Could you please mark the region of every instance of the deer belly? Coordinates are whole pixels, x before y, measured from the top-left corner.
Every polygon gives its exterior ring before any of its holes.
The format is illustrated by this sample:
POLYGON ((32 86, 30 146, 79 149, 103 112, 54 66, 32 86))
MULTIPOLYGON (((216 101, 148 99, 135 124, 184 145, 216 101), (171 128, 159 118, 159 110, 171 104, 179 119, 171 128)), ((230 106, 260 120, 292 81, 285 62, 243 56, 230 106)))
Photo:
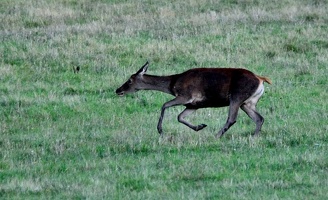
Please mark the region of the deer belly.
POLYGON ((222 107, 229 106, 229 100, 227 99, 207 99, 205 98, 199 101, 193 101, 187 104, 186 105, 187 108, 201 108, 218 107, 222 107))

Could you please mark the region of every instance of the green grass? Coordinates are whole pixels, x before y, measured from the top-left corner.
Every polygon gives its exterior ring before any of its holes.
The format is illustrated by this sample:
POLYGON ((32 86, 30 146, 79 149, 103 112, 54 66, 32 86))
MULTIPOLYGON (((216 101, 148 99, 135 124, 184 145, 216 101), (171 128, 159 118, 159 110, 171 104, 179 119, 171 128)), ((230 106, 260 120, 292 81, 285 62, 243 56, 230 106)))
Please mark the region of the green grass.
POLYGON ((328 188, 328 109, 327 105, 328 93, 327 69, 328 63, 328 2, 324 0, 311 1, 301 0, 266 1, 262 0, 232 0, 210 1, 206 0, 172 1, 61 0, 57 1, 1 0, 0 8, 0 199, 326 199, 328 188), (164 136, 159 138, 156 128, 160 107, 172 96, 152 91, 143 91, 121 98, 117 97, 114 90, 139 69, 146 60, 150 61, 149 73, 160 75, 179 73, 194 67, 242 67, 271 78, 274 85, 266 85, 266 91, 258 105, 258 110, 266 118, 260 137, 254 139, 250 137, 256 125, 241 111, 237 123, 218 141, 214 136, 226 121, 227 108, 199 110, 188 119, 196 124, 205 122, 209 127, 197 133, 177 122, 176 118, 182 107, 171 108, 167 112, 163 122, 164 136), (73 71, 78 65, 81 69, 78 74, 73 71))

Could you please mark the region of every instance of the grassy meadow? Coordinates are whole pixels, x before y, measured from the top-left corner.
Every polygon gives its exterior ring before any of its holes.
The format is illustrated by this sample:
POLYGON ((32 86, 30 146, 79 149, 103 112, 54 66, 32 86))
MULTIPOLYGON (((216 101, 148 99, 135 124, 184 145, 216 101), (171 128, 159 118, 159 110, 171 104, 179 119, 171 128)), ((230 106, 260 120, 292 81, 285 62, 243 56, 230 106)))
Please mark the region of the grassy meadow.
POLYGON ((1 0, 0 5, 0 199, 327 199, 328 190, 328 0, 186 0, 139 0, 1 0), (164 135, 159 137, 156 127, 162 104, 173 97, 166 94, 153 91, 143 91, 119 98, 114 91, 148 60, 150 61, 149 74, 166 75, 177 73, 196 67, 241 67, 270 78, 274 84, 265 86, 265 93, 258 104, 258 111, 266 118, 259 138, 250 137, 256 126, 241 110, 235 125, 218 141, 214 136, 224 124, 228 115, 227 108, 205 109, 199 110, 187 119, 195 124, 207 123, 208 127, 199 132, 195 132, 177 121, 177 115, 185 108, 176 106, 166 112, 163 125, 164 135), (78 66, 79 72, 73 73, 78 66))

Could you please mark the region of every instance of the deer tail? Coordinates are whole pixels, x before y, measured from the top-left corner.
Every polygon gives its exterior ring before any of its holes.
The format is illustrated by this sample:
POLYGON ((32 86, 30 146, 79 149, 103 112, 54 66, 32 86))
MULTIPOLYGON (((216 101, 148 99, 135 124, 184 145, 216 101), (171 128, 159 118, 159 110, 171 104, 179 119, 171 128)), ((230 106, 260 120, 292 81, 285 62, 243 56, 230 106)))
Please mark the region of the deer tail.
POLYGON ((257 79, 260 79, 261 82, 267 82, 268 84, 272 84, 272 81, 267 77, 255 75, 259 78, 257 79))

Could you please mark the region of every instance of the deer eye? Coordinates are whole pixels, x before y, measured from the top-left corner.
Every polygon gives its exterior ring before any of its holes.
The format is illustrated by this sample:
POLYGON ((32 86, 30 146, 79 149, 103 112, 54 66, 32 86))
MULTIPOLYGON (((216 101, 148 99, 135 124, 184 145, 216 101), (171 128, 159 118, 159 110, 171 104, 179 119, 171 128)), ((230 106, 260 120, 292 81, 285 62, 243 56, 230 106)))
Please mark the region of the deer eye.
POLYGON ((133 84, 132 83, 132 79, 129 79, 128 82, 129 85, 133 84))

